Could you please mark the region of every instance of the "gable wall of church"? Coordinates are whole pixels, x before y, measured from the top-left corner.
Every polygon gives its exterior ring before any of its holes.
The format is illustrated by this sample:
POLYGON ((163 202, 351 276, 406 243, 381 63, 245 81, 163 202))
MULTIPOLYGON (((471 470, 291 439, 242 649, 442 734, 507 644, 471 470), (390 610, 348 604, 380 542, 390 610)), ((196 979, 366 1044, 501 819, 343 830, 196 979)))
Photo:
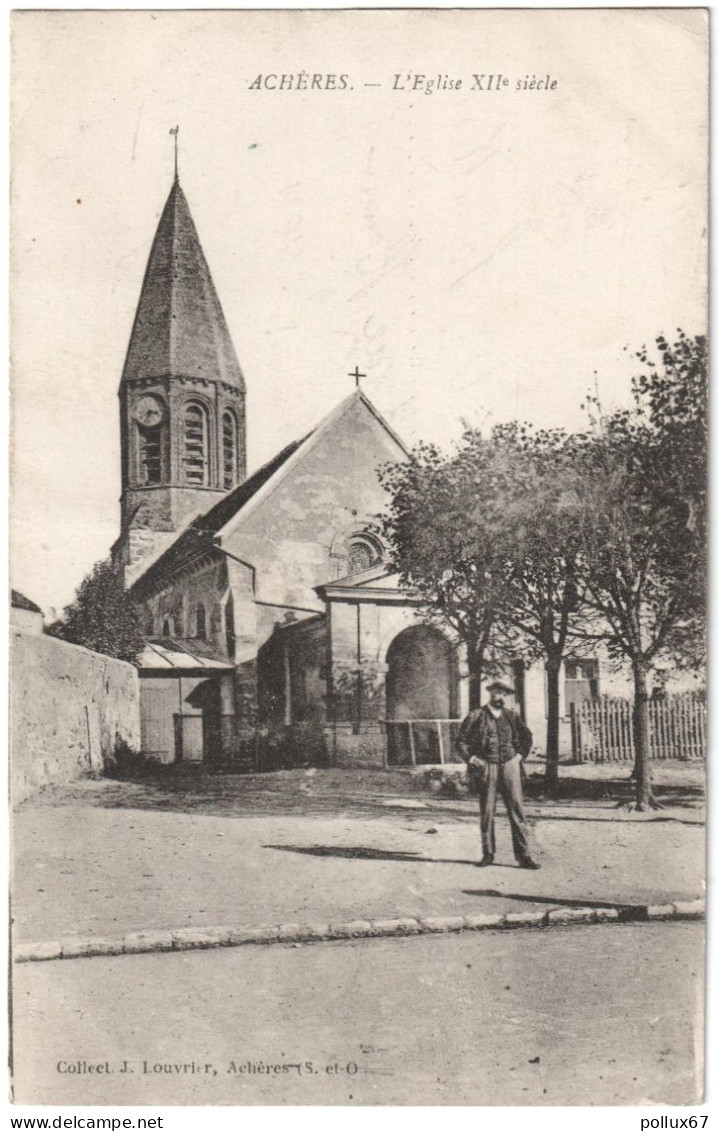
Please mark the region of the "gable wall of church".
POLYGON ((313 587, 347 574, 346 548, 341 536, 360 525, 372 523, 384 505, 386 496, 378 480, 377 469, 381 464, 402 458, 403 452, 361 400, 356 400, 266 498, 222 537, 225 548, 252 562, 257 572, 257 596, 262 600, 320 610, 324 607, 313 587))

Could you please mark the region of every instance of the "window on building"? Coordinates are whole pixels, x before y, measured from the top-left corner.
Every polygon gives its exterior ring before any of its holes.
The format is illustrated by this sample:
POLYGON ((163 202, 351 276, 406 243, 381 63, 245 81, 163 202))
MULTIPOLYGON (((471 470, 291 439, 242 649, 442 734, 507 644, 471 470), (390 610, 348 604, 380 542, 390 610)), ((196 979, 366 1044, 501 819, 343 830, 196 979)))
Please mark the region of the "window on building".
POLYGON ((223 616, 223 611, 221 603, 215 603, 212 608, 209 624, 209 637, 214 640, 221 636, 222 632, 223 616))
POLYGON ((599 698, 599 661, 593 657, 588 659, 566 659, 565 664, 565 697, 566 711, 568 712, 572 703, 578 705, 586 700, 591 700, 599 698))
POLYGON ((137 423, 137 442, 139 473, 139 481, 141 485, 150 485, 162 483, 162 423, 147 426, 137 423))
POLYGON ((226 603, 224 612, 225 630, 227 653, 230 658, 233 658, 235 646, 235 629, 233 599, 230 593, 226 603))
POLYGON ((189 484, 197 486, 206 486, 208 482, 208 421, 205 409, 199 403, 191 403, 186 407, 184 416, 183 457, 184 479, 189 484))
POLYGON ((238 432, 236 418, 232 412, 226 411, 222 417, 222 463, 223 485, 226 490, 230 490, 237 484, 238 472, 238 432))
POLYGON ((201 640, 206 640, 207 636, 206 625, 206 614, 204 604, 198 603, 196 611, 196 637, 201 640))
POLYGON ((367 534, 353 535, 348 544, 347 573, 350 575, 362 572, 378 564, 382 558, 382 551, 379 541, 367 534))

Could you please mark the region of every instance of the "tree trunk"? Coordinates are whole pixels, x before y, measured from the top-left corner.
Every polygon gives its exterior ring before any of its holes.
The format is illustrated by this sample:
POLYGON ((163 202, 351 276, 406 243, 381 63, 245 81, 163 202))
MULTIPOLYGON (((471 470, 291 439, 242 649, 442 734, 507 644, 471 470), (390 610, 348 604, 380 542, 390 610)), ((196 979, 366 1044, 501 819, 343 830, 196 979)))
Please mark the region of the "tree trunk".
POLYGON ((650 731, 647 683, 647 666, 642 660, 633 660, 634 694, 633 729, 634 735, 635 762, 634 766, 636 809, 640 811, 656 807, 657 803, 653 791, 649 751, 650 731))
POLYGON ((469 640, 467 650, 469 677, 469 709, 473 710, 481 707, 481 682, 483 671, 483 660, 484 650, 469 640))
POLYGON ((548 721, 547 722, 546 753, 546 768, 545 773, 547 793, 554 797, 558 791, 559 777, 559 686, 561 663, 561 659, 551 658, 546 661, 548 721))

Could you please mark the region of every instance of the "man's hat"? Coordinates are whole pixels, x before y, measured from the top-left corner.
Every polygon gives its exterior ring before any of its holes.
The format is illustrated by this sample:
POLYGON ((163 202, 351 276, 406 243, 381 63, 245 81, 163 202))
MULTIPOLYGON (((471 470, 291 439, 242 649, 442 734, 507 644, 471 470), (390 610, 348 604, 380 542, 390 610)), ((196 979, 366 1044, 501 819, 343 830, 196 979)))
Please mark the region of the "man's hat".
POLYGON ((515 695, 515 689, 507 683, 499 680, 495 680, 487 685, 487 691, 499 690, 512 695, 515 695))

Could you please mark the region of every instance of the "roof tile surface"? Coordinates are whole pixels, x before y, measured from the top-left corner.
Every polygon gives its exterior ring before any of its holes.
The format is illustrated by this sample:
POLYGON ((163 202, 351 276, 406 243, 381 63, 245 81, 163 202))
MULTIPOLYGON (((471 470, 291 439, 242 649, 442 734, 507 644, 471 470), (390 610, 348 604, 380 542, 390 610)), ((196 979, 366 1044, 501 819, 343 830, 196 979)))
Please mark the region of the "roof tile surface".
POLYGON ((151 249, 123 371, 123 383, 142 377, 186 376, 222 381, 244 391, 245 384, 221 306, 180 181, 175 181, 161 216, 151 249))

